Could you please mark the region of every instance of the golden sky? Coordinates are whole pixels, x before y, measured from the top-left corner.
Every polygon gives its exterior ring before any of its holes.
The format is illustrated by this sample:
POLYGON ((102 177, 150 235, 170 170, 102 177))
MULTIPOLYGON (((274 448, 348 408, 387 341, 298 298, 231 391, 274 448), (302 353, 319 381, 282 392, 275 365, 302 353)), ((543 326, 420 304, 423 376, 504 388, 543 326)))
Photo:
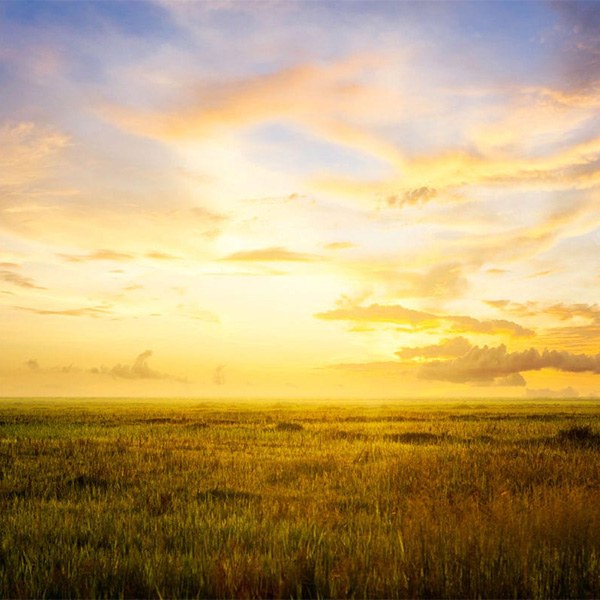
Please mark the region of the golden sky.
POLYGON ((600 49, 600 4, 589 2, 219 2, 0 2, 0 394, 6 396, 368 397, 591 396, 600 391, 600 49))

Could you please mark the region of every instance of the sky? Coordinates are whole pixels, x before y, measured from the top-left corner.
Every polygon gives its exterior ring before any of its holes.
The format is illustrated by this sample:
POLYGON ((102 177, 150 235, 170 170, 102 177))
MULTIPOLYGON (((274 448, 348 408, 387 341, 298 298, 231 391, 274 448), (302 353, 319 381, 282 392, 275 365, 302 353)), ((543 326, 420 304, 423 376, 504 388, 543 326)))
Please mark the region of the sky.
POLYGON ((199 2, 0 2, 0 396, 119 396, 351 398, 590 397, 600 393, 600 4, 594 2, 213 1, 199 2))

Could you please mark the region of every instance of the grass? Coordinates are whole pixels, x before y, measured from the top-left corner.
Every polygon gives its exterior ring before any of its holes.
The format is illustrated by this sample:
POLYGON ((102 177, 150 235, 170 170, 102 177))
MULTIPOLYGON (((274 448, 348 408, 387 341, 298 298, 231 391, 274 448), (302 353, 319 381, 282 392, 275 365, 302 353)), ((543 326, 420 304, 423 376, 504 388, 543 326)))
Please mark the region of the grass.
POLYGON ((523 405, 504 402, 366 404, 362 406, 166 401, 5 400, 0 403, 0 598, 167 598, 349 598, 599 598, 600 588, 600 405, 593 402, 531 402, 523 405))

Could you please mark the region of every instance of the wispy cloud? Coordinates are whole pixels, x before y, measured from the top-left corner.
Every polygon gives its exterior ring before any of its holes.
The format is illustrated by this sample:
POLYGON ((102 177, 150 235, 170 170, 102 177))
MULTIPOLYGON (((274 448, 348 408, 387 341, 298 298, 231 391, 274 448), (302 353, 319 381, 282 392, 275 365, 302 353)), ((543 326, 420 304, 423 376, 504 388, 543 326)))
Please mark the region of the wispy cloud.
POLYGON ((58 310, 39 309, 30 307, 14 306, 15 309, 39 315, 48 316, 88 317, 95 318, 101 318, 114 314, 111 310, 105 306, 85 307, 72 309, 58 310))
POLYGON ((5 271, 0 271, 0 280, 10 283, 22 288, 31 289, 47 289, 37 285, 33 279, 29 277, 25 277, 17 273, 11 271, 7 271, 3 270, 5 271))
POLYGON ((328 243, 323 246, 325 250, 330 250, 334 251, 350 249, 359 247, 358 245, 352 242, 344 241, 334 242, 328 243))
POLYGON ((598 59, 600 52, 600 11, 596 3, 576 2, 554 2, 551 6, 556 10, 561 19, 557 34, 562 36, 565 43, 565 49, 560 57, 562 65, 562 74, 567 92, 573 95, 579 95, 583 92, 595 90, 600 81, 600 65, 598 59))
POLYGON ((600 308, 597 304, 577 303, 570 304, 562 303, 549 304, 537 301, 531 301, 523 303, 503 299, 501 300, 491 300, 485 301, 485 303, 508 314, 517 315, 523 317, 529 317, 543 315, 552 317, 560 321, 572 320, 578 318, 586 319, 600 326, 600 308))
POLYGON ((145 253, 145 257, 157 260, 165 260, 169 261, 174 260, 181 260, 183 257, 163 252, 155 251, 145 253))
POLYGON ((465 295, 469 288, 469 282, 466 274, 470 269, 461 263, 442 261, 428 268, 410 271, 404 270, 379 269, 367 271, 366 277, 371 278, 375 281, 384 282, 392 289, 395 296, 399 298, 438 298, 459 297, 465 295))
POLYGON ((414 331, 446 329, 459 333, 477 333, 493 335, 508 335, 514 337, 525 337, 534 335, 534 331, 511 321, 500 319, 490 319, 480 320, 470 316, 454 315, 440 315, 406 308, 400 305, 386 305, 372 304, 368 306, 355 306, 339 308, 316 314, 316 318, 324 320, 336 320, 372 323, 391 323, 399 325, 410 325, 414 331))
POLYGON ((464 263, 479 267, 491 262, 496 264, 521 262, 551 249, 562 241, 580 236, 595 230, 600 224, 600 215, 595 200, 588 195, 554 209, 533 225, 524 225, 497 233, 484 233, 457 240, 448 246, 448 250, 464 263))
POLYGON ((21 195, 26 191, 21 186, 30 185, 48 172, 61 150, 65 148, 70 142, 69 137, 52 129, 29 122, 5 123, 0 127, 0 185, 5 193, 14 191, 18 189, 21 195))
POLYGON ((99 113, 133 133, 162 140, 180 140, 201 139, 219 132, 240 128, 259 123, 286 119, 292 120, 331 142, 344 145, 395 163, 402 160, 398 148, 360 126, 350 124, 370 111, 374 115, 379 114, 383 106, 391 108, 398 102, 397 94, 386 89, 363 85, 359 81, 360 77, 380 61, 374 55, 357 55, 328 65, 302 64, 253 78, 218 83, 200 84, 183 99, 179 107, 152 112, 133 111, 123 106, 105 105, 99 108, 99 113))
POLYGON ((196 303, 181 303, 176 306, 178 316, 179 315, 190 319, 217 324, 221 322, 217 314, 213 312, 201 309, 196 303))
POLYGON ((316 255, 295 252, 279 246, 266 248, 249 250, 243 250, 235 252, 221 259, 223 261, 246 262, 313 262, 321 259, 316 255))
POLYGON ((134 260, 135 256, 133 254, 104 249, 88 253, 89 254, 79 255, 58 253, 58 256, 70 262, 74 262, 79 263, 91 261, 105 261, 124 262, 134 260))
POLYGON ((527 278, 532 279, 546 276, 556 272, 556 270, 554 269, 549 269, 547 270, 539 271, 527 276, 527 278))

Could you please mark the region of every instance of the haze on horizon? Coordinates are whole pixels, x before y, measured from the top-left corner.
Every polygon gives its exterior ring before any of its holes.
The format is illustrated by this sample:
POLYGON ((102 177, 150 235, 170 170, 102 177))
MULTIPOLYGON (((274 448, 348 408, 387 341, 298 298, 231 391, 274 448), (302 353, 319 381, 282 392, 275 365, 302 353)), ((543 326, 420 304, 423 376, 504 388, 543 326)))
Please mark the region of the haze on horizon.
POLYGON ((209 397, 590 396, 600 389, 600 199, 600 4, 593 2, 0 2, 0 321, 3 351, 0 355, 1 396, 204 396, 209 397))

